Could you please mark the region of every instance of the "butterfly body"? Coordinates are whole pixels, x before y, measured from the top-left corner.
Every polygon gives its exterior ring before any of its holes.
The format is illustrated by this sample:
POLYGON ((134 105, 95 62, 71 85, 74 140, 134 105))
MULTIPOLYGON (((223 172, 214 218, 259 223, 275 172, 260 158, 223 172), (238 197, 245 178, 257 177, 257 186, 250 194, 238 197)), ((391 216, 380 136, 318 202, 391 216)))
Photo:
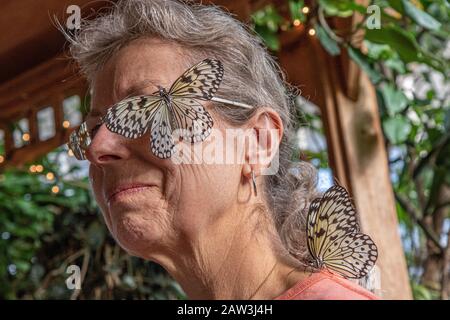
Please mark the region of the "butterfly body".
POLYGON ((106 127, 111 131, 125 137, 134 139, 142 136, 150 129, 150 146, 154 155, 162 159, 171 158, 175 145, 174 133, 176 134, 175 138, 193 143, 205 140, 210 134, 213 124, 213 119, 200 101, 210 100, 218 89, 223 77, 223 68, 220 61, 212 59, 205 59, 187 70, 173 83, 169 90, 157 85, 157 91, 150 95, 136 96, 123 100, 109 109, 105 117, 106 127))
POLYGON ((172 103, 172 99, 170 95, 164 87, 160 86, 158 86, 158 90, 159 96, 163 99, 166 104, 166 105, 170 107, 172 103))
POLYGON ((313 259, 313 265, 317 268, 327 268, 347 278, 361 278, 365 276, 375 264, 378 254, 376 245, 369 236, 360 232, 356 217, 356 212, 345 189, 340 186, 334 186, 325 192, 322 198, 315 199, 310 206, 307 219, 307 243, 308 249, 313 259))
POLYGON ((321 257, 317 257, 314 261, 313 263, 315 268, 322 269, 324 266, 324 262, 322 258, 321 257))

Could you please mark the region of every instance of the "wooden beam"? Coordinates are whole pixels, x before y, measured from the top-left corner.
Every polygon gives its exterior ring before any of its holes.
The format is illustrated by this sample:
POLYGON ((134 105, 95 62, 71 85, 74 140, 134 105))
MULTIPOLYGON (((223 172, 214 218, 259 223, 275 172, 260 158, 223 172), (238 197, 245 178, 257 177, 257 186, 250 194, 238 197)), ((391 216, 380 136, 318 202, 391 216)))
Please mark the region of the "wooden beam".
MULTIPOLYGON (((333 120, 340 122, 342 130, 341 135, 345 143, 340 146, 340 152, 345 154, 349 169, 349 179, 356 206, 358 210, 362 229, 372 237, 377 245, 379 252, 378 265, 381 272, 381 293, 384 298, 393 299, 412 299, 406 262, 398 229, 398 222, 395 201, 389 174, 388 159, 381 127, 375 90, 365 74, 361 74, 361 79, 359 83, 359 95, 357 101, 353 102, 342 93, 338 91, 336 97, 337 103, 334 108, 339 108, 338 118, 333 120)), ((334 75, 331 81, 336 81, 334 75)))
POLYGON ((70 131, 62 127, 63 120, 63 103, 64 99, 75 94, 79 95, 81 99, 85 96, 87 89, 87 83, 78 73, 78 69, 68 61, 65 55, 59 55, 48 61, 0 86, 0 126, 5 132, 5 160, 0 166, 3 167, 12 165, 20 166, 47 153, 66 142, 70 131), (45 141, 40 141, 38 131, 37 112, 41 109, 49 106, 53 108, 55 125, 55 136, 45 141), (31 139, 28 144, 20 148, 15 147, 12 140, 11 122, 12 123, 22 118, 28 118, 31 139))
POLYGON ((97 10, 103 7, 111 5, 111 1, 101 0, 94 1, 90 0, 42 0, 38 1, 32 0, 3 0, 0 12, 0 53, 0 62, 1 68, 0 79, 0 83, 6 82, 24 72, 46 61, 55 55, 61 53, 65 43, 65 39, 56 27, 52 21, 54 14, 63 25, 69 16, 66 11, 68 6, 77 4, 80 8, 82 17, 87 17, 92 16, 92 10, 97 10))
POLYGON ((86 86, 85 80, 78 74, 79 70, 73 62, 68 58, 66 54, 61 54, 32 69, 5 83, 0 86, 0 121, 10 121, 27 116, 26 112, 32 105, 37 103, 56 93, 67 90, 73 87, 86 86))

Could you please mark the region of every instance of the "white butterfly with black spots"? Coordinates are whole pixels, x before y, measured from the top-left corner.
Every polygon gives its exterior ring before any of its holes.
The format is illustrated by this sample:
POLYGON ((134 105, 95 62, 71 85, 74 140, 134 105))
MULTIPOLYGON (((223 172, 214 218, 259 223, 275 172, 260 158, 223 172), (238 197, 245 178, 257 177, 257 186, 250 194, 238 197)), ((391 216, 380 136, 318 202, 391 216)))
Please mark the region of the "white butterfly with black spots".
POLYGON ((212 59, 205 59, 187 70, 174 82, 168 91, 159 85, 158 90, 150 95, 140 95, 125 99, 110 108, 104 118, 106 126, 109 130, 128 138, 139 138, 150 129, 151 141, 151 149, 154 155, 162 159, 170 158, 173 154, 175 145, 172 133, 177 130, 179 134, 179 139, 193 143, 205 140, 209 135, 213 126, 213 119, 200 102, 200 100, 211 100, 218 89, 223 77, 223 67, 220 61, 212 59))
POLYGON ((320 268, 327 268, 337 273, 346 278, 351 278, 358 279, 367 275, 376 262, 378 255, 377 247, 369 236, 360 232, 355 210, 347 192, 343 187, 336 185, 326 191, 323 196, 312 201, 309 210, 307 220, 307 245, 310 253, 314 260, 315 267, 320 268))

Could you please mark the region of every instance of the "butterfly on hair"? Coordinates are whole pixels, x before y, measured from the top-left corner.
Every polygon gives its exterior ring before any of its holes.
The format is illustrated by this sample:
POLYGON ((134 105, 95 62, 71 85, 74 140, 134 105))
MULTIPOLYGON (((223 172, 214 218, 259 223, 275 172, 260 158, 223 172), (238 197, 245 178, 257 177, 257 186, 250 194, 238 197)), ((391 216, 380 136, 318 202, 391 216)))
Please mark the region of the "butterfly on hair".
POLYGON ((377 248, 374 242, 368 235, 361 233, 357 220, 356 211, 351 202, 348 192, 342 186, 336 185, 328 189, 323 196, 312 201, 310 205, 307 217, 306 233, 307 235, 307 247, 312 259, 312 263, 315 268, 325 268, 346 278, 355 279, 359 279, 365 277, 374 266, 378 256, 377 248))

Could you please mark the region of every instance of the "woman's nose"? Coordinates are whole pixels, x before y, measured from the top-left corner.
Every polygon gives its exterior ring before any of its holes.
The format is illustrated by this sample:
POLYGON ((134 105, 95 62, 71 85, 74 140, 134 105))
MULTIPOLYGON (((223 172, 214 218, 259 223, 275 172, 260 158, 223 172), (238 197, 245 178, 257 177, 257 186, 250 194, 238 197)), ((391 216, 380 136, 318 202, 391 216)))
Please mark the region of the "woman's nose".
POLYGON ((88 160, 93 163, 99 166, 109 164, 115 161, 119 160, 123 160, 128 158, 130 154, 126 141, 127 139, 108 130, 103 123, 98 129, 86 153, 88 160))

